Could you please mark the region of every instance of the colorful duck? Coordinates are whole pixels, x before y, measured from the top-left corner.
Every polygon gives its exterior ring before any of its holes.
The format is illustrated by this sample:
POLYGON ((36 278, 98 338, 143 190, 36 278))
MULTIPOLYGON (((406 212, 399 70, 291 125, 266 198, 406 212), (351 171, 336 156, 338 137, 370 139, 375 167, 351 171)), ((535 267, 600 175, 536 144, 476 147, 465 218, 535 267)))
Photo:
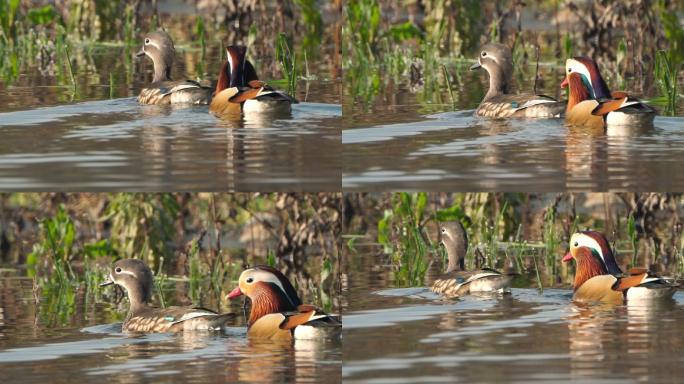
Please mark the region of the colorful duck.
POLYGON ((575 57, 566 61, 566 76, 561 84, 561 88, 569 87, 569 95, 565 118, 567 123, 574 125, 583 126, 599 127, 627 125, 652 125, 656 112, 653 108, 621 91, 611 92, 603 79, 595 62, 590 57, 575 57))
POLYGON ((292 97, 282 92, 275 90, 259 79, 253 66, 246 58, 246 46, 230 46, 226 48, 227 58, 220 71, 213 99, 210 105, 210 111, 217 116, 232 115, 243 113, 291 113, 291 104, 298 102, 292 97))
POLYGON ((139 104, 154 104, 158 105, 173 104, 208 104, 211 99, 212 89, 201 85, 197 82, 190 80, 183 80, 175 81, 171 80, 171 70, 175 55, 175 49, 171 38, 165 31, 156 31, 145 35, 143 46, 136 56, 147 56, 153 61, 154 73, 152 84, 142 90, 138 98, 139 104))
POLYGON ((248 323, 248 335, 255 338, 289 340, 293 339, 315 339, 339 337, 342 325, 340 321, 311 305, 302 304, 300 299, 291 283, 280 271, 268 266, 255 266, 242 272, 239 278, 238 286, 227 295, 231 300, 244 294, 251 300, 251 308, 248 323))
POLYGON ((490 43, 483 46, 479 55, 477 63, 470 67, 471 70, 482 68, 486 70, 489 76, 489 90, 475 112, 476 116, 501 118, 510 117, 547 118, 560 117, 565 108, 565 102, 560 102, 550 97, 542 95, 520 94, 510 94, 510 82, 513 70, 512 57, 510 48, 504 44, 490 43))
POLYGON ((570 241, 570 250, 563 259, 563 263, 574 259, 576 263, 576 271, 573 285, 574 291, 573 299, 580 302, 604 302, 620 304, 626 302, 645 302, 663 299, 670 299, 676 291, 677 285, 670 279, 660 277, 643 268, 633 268, 627 275, 623 275, 617 263, 605 237, 601 233, 593 231, 586 231, 573 234, 570 241))
POLYGON ((201 308, 178 307, 156 308, 150 306, 153 284, 153 275, 148 266, 140 260, 132 259, 124 259, 115 262, 106 281, 101 286, 115 284, 121 286, 126 292, 130 302, 129 311, 122 325, 122 332, 173 332, 199 330, 221 330, 227 321, 234 319, 235 314, 221 314, 201 308))
POLYGON ((492 269, 486 268, 469 271, 465 271, 465 260, 468 244, 468 239, 465 230, 459 221, 440 223, 441 239, 441 244, 446 248, 448 256, 448 263, 446 273, 436 279, 431 286, 432 291, 450 298, 463 296, 475 292, 510 292, 511 277, 492 269))

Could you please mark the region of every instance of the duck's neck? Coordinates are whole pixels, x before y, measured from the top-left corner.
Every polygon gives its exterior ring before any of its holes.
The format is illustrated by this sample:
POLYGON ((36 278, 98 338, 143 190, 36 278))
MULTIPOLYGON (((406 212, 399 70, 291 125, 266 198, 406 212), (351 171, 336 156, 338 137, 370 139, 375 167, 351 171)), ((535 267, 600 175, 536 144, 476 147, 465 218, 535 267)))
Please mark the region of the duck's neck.
POLYGON ((489 88, 484 100, 488 100, 494 97, 510 93, 509 84, 511 72, 508 68, 498 67, 488 68, 489 78, 489 88))
POLYGON ((462 241, 458 241, 456 245, 447 249, 448 256, 448 260, 447 273, 452 272, 458 270, 465 270, 465 265, 464 261, 466 252, 465 245, 462 241))
POLYGON ((154 73, 153 82, 170 81, 171 79, 171 67, 170 63, 164 62, 166 61, 153 60, 154 66, 154 73))
POLYGON ((291 311, 296 310, 296 307, 289 301, 278 287, 274 287, 271 283, 260 283, 260 286, 254 289, 253 293, 250 297, 252 305, 250 312, 249 323, 248 325, 250 326, 259 319, 264 316, 273 313, 277 313, 285 311, 291 311))
POLYGON ((587 255, 585 256, 576 258, 577 267, 573 286, 574 290, 576 290, 584 284, 588 280, 596 276, 608 274, 605 268, 599 260, 592 256, 587 255))
POLYGON ((126 289, 130 304, 128 317, 132 316, 144 309, 148 307, 148 303, 150 299, 151 293, 147 292, 140 286, 136 286, 134 287, 127 287, 126 289))
POLYGON ((590 95, 588 90, 582 80, 579 76, 574 75, 569 77, 568 81, 569 85, 569 91, 570 89, 566 111, 566 112, 570 112, 575 106, 585 100, 590 99, 590 95))

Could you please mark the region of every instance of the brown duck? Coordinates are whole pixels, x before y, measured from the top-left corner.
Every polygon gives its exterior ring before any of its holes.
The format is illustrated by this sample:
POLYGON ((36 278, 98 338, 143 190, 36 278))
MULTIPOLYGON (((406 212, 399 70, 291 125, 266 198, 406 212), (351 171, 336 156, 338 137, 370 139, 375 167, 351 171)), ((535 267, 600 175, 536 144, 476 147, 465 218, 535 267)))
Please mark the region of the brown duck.
POLYGON ((115 284, 121 286, 126 292, 130 302, 129 311, 122 325, 122 332, 174 332, 198 330, 221 330, 226 322, 234 318, 234 314, 218 314, 212 311, 201 308, 176 307, 156 308, 150 306, 153 283, 152 271, 142 261, 134 259, 124 259, 115 262, 106 281, 101 286, 115 284))
POLYGON ((493 269, 486 268, 468 271, 465 270, 465 260, 468 244, 468 239, 465 230, 459 221, 445 222, 440 224, 441 238, 441 243, 446 249, 448 256, 448 264, 446 273, 436 279, 431 287, 432 291, 447 297, 460 297, 475 292, 510 292, 511 278, 493 269))
POLYGON ((469 68, 472 70, 482 68, 486 70, 489 76, 489 90, 475 112, 476 116, 500 118, 514 117, 537 118, 549 118, 560 117, 564 110, 566 103, 558 101, 548 96, 521 93, 517 94, 511 93, 510 83, 513 72, 513 66, 511 50, 508 46, 496 43, 490 43, 483 46, 478 57, 478 62, 469 68))
POLYGON ((190 80, 183 80, 175 81, 171 80, 171 70, 175 55, 175 49, 171 38, 165 31, 156 31, 146 34, 141 50, 135 55, 148 57, 153 61, 154 69, 154 76, 151 84, 143 89, 138 97, 138 103, 143 104, 154 104, 158 105, 173 104, 208 104, 212 95, 212 89, 201 85, 197 82, 190 80))
POLYGON ((295 339, 310 339, 333 338, 340 336, 342 325, 340 321, 311 305, 302 304, 294 288, 290 282, 279 270, 266 266, 258 266, 244 270, 240 276, 238 286, 227 295, 230 300, 245 294, 250 300, 251 306, 248 324, 248 335, 255 338, 288 340, 295 339))

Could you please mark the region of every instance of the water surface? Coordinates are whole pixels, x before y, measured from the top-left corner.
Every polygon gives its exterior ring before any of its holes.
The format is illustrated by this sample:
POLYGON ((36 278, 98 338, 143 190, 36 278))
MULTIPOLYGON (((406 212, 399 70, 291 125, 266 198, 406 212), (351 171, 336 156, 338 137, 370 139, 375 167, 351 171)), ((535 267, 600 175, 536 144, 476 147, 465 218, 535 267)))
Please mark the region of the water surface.
POLYGON ((443 300, 425 288, 394 288, 391 270, 376 264, 377 258, 357 253, 350 267, 345 313, 342 378, 346 383, 466 382, 596 382, 600 383, 627 382, 670 382, 684 374, 683 358, 679 352, 684 344, 684 336, 677 324, 684 322, 684 293, 677 291, 673 301, 655 307, 623 306, 582 306, 571 303, 572 292, 569 287, 549 288, 541 292, 530 286, 515 286, 510 295, 469 296, 458 300, 443 300))

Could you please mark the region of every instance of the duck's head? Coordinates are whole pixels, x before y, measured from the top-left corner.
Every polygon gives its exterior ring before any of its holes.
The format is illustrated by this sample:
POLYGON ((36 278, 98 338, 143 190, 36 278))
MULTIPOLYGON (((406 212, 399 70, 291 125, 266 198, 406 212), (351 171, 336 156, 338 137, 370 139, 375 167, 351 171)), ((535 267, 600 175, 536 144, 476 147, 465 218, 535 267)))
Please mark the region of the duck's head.
POLYGON ((569 87, 568 101, 566 108, 566 112, 570 112, 574 107, 576 105, 586 100, 592 99, 591 90, 591 85, 587 82, 586 78, 578 73, 568 73, 566 77, 561 84, 561 88, 569 87))
POLYGON ((571 246, 569 252, 563 257, 562 261, 565 263, 575 259, 576 267, 575 277, 573 285, 576 291, 586 281, 596 276, 603 275, 607 275, 608 271, 603 260, 596 250, 585 246, 571 246))
POLYGON ((106 280, 99 286, 105 286, 115 284, 120 286, 125 289, 127 293, 132 305, 146 304, 150 301, 153 284, 153 276, 151 271, 147 265, 140 260, 134 259, 119 260, 114 263, 106 280))
POLYGON ((608 273, 615 275, 623 274, 618 265, 608 241, 602 233, 595 231, 587 230, 589 231, 581 231, 572 235, 570 241, 570 252, 577 248, 584 247, 588 248, 595 252, 605 266, 608 273))
POLYGON ((444 222, 440 223, 440 243, 446 248, 448 255, 448 260, 447 273, 458 269, 463 270, 465 269, 465 257, 467 252, 468 242, 467 235, 463 226, 460 221, 455 221, 451 222, 444 222))
POLYGON ((610 91, 602 77, 595 61, 589 57, 576 57, 566 60, 565 70, 566 76, 561 84, 561 88, 564 88, 569 85, 570 77, 571 74, 577 74, 584 84, 586 84, 590 98, 597 99, 601 99, 610 98, 610 91))
POLYGON ((229 293, 227 297, 233 299, 242 295, 248 296, 252 304, 250 315, 250 324, 266 314, 294 310, 302 303, 296 291, 288 279, 279 271, 271 267, 265 266, 255 266, 242 272, 239 278, 238 286, 229 293))
POLYGON ((246 87, 250 81, 258 79, 255 69, 252 65, 246 58, 247 47, 240 45, 230 45, 226 49, 227 60, 223 65, 219 74, 216 91, 217 93, 227 88, 238 87, 246 87))
POLYGON ((488 72, 490 81, 490 88, 485 98, 500 94, 504 94, 509 92, 509 79, 511 78, 513 69, 511 49, 505 45, 497 43, 489 43, 482 47, 478 56, 478 62, 470 67, 471 70, 483 68, 488 72))
POLYGON ((171 38, 165 31, 157 31, 146 34, 144 38, 141 50, 135 56, 147 56, 153 61, 155 73, 153 82, 160 81, 170 80, 170 74, 175 55, 175 49, 171 38))

